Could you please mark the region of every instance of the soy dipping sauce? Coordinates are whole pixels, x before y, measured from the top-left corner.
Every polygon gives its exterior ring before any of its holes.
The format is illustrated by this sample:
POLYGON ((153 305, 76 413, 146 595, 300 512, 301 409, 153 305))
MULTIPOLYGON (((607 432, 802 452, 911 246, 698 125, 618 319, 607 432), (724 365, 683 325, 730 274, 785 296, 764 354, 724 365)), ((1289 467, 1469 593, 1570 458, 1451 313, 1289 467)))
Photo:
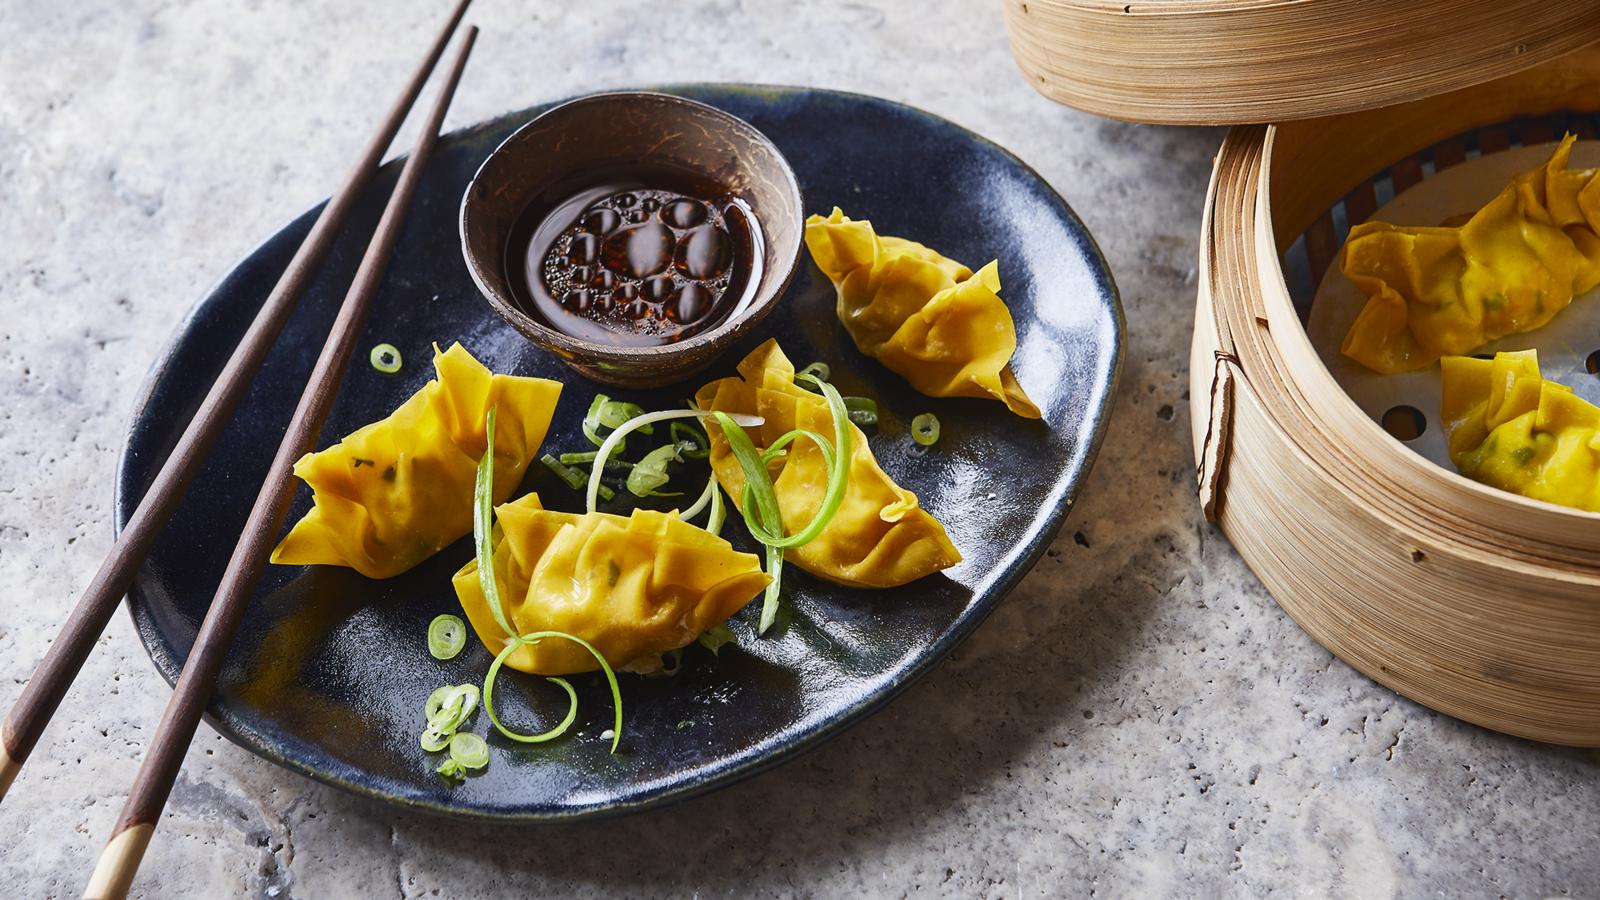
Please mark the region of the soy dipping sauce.
POLYGON ((619 346, 654 346, 675 342, 702 332, 741 312, 753 299, 760 277, 762 239, 756 220, 746 204, 709 179, 673 170, 639 168, 599 173, 583 181, 555 185, 533 200, 511 232, 507 256, 508 277, 525 310, 556 330, 578 338, 619 346))

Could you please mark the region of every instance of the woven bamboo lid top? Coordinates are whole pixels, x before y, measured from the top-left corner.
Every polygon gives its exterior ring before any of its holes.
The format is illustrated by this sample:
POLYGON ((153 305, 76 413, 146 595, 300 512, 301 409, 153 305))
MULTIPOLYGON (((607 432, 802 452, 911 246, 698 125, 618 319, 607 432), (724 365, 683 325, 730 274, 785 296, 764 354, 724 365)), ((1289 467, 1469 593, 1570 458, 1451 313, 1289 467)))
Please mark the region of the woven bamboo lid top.
POLYGON ((1277 122, 1391 105, 1476 84, 1515 72, 1600 40, 1600 3, 1593 0, 1118 0, 1003 0, 1013 52, 1022 71, 1038 91, 1061 103, 1111 118, 1164 124, 1227 124, 1277 122))

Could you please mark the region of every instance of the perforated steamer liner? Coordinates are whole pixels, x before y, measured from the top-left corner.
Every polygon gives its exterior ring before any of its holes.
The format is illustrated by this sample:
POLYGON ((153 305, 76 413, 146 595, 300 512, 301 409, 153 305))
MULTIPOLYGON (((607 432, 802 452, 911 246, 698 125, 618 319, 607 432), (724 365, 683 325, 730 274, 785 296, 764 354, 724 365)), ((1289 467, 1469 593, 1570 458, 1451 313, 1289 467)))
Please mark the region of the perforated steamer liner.
POLYGON ((1416 454, 1385 433, 1333 380, 1302 325, 1282 264, 1285 251, 1317 241, 1317 223, 1396 163, 1458 135, 1525 119, 1600 110, 1600 52, 1592 48, 1489 83, 1391 107, 1281 125, 1236 127, 1223 141, 1207 202, 1191 380, 1197 470, 1203 505, 1286 610, 1330 651, 1388 687, 1443 712, 1502 731, 1559 743, 1600 747, 1600 516, 1548 505, 1478 485, 1416 454))

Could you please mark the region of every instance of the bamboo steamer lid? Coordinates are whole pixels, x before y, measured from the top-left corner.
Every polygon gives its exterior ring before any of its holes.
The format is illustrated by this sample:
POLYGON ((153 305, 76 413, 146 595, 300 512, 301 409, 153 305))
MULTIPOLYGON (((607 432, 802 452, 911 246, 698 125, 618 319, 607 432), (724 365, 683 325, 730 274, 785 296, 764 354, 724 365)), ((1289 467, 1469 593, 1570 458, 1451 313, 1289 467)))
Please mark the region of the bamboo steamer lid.
POLYGON ((1207 202, 1190 379, 1198 478, 1203 506, 1291 617, 1334 653, 1385 686, 1442 712, 1507 733, 1562 744, 1600 747, 1600 515, 1549 505, 1479 485, 1423 458, 1392 438, 1343 391, 1318 356, 1293 304, 1283 265, 1284 251, 1377 173, 1396 170, 1424 150, 1464 134, 1518 120, 1600 111, 1600 48, 1588 48, 1503 78, 1402 104, 1295 122, 1234 127, 1219 153, 1207 202))
POLYGON ((1224 124, 1276 122, 1376 108, 1449 91, 1521 71, 1600 39, 1600 3, 1589 0, 1188 0, 1002 0, 1014 57, 1027 78, 1039 92, 1066 105, 1116 119, 1165 124, 1224 124))

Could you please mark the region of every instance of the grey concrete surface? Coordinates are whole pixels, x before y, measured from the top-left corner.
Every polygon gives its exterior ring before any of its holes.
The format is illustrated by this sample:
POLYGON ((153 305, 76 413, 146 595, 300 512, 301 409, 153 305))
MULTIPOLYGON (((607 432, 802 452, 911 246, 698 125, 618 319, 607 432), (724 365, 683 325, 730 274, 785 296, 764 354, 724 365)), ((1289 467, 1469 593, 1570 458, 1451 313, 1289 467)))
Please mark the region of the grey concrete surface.
MULTIPOLYGON (((1286 618, 1221 536, 1201 521, 1191 489, 1185 371, 1202 200, 1219 132, 1116 124, 1061 108, 1033 93, 1012 65, 995 0, 683 0, 673 3, 480 1, 470 17, 485 29, 452 113, 451 126, 585 89, 674 80, 733 80, 816 85, 879 94, 926 108, 990 136, 1036 166, 1092 227, 1116 271, 1129 316, 1129 354, 1111 431, 1081 502, 1049 556, 957 654, 891 707, 824 747, 757 779, 660 812, 576 827, 510 830, 413 817, 322 787, 259 760, 202 727, 136 886, 140 897, 1187 896, 1597 896, 1600 888, 1600 753, 1538 746, 1453 721, 1396 697, 1332 658, 1286 618)), ((0 0, 0 678, 0 700, 8 704, 110 542, 110 478, 139 380, 185 309, 237 258, 331 186, 442 14, 445 2, 270 3, 259 0, 0 0)), ((168 693, 119 613, 34 759, 0 809, 0 897, 78 896, 168 693)))

